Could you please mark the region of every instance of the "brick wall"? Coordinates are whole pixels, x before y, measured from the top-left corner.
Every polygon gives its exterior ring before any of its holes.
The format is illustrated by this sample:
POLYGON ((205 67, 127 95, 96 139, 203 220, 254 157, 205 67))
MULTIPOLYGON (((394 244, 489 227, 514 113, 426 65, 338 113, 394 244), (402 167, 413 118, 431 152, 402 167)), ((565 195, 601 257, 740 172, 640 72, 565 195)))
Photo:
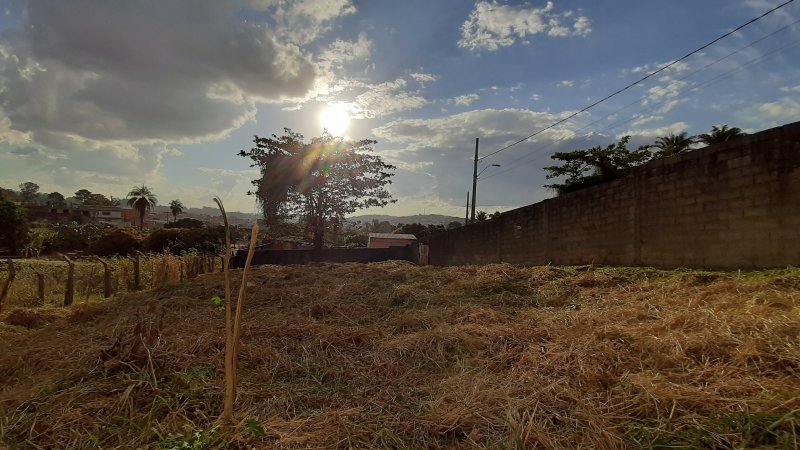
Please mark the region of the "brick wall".
POLYGON ((664 267, 757 268, 800 266, 800 121, 785 126, 763 131, 728 143, 718 144, 670 158, 657 160, 635 169, 624 178, 510 211, 493 220, 456 229, 430 239, 430 262, 439 265, 507 262, 521 264, 577 264, 642 265, 664 267))

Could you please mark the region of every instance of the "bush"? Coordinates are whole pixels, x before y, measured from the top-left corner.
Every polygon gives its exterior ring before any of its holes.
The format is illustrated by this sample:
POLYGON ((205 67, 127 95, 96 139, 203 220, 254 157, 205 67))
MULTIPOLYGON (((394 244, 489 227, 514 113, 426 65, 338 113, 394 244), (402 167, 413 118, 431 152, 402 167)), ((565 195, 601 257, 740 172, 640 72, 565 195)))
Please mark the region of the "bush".
POLYGON ((149 251, 154 252, 159 252, 168 251, 173 254, 179 254, 190 251, 194 249, 200 253, 217 254, 224 248, 224 242, 225 238, 224 227, 212 227, 208 228, 196 229, 174 228, 163 228, 155 231, 148 236, 144 243, 145 248, 149 251))
POLYGON ((164 224, 164 228, 177 228, 194 229, 198 229, 205 228, 205 224, 201 221, 196 219, 188 218, 183 218, 173 222, 164 224))
POLYGON ((91 244, 90 251, 94 254, 101 256, 106 256, 115 255, 126 256, 141 248, 141 241, 138 233, 134 229, 115 228, 108 231, 98 240, 91 244))
POLYGON ((53 225, 52 229, 57 232, 57 236, 52 240, 54 250, 63 251, 87 250, 90 246, 101 238, 113 226, 106 224, 80 224, 76 222, 71 222, 67 223, 61 223, 53 225))
POLYGON ((13 202, 0 199, 0 247, 6 247, 12 254, 23 248, 27 240, 28 228, 28 224, 26 218, 26 209, 16 206, 13 202))

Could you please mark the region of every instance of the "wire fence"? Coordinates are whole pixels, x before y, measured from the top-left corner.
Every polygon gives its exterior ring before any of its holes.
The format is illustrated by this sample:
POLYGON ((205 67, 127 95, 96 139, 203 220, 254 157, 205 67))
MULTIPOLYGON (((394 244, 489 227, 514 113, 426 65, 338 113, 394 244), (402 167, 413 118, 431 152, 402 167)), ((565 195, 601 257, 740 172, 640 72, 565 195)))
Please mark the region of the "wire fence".
MULTIPOLYGON (((71 260, 74 265, 72 279, 72 303, 81 303, 101 301, 108 296, 124 292, 149 289, 194 278, 203 273, 222 270, 222 258, 218 256, 199 255, 177 256, 165 254, 131 256, 98 259, 94 257, 84 257, 71 260), (109 270, 106 276, 106 264, 109 270)), ((41 259, 0 260, 0 291, 5 290, 5 298, 0 300, 0 308, 49 306, 64 305, 68 297, 70 264, 64 260, 41 259)))

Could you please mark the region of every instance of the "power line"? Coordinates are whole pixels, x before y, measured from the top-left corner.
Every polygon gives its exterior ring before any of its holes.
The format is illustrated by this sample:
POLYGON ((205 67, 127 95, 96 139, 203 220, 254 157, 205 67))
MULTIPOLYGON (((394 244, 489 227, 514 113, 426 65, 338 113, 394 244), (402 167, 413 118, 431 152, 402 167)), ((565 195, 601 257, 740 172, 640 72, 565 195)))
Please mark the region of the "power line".
MULTIPOLYGON (((752 59, 708 80, 695 84, 679 91, 676 97, 665 98, 658 102, 652 105, 657 106, 669 100, 683 96, 685 94, 716 83, 721 81, 744 69, 764 61, 786 50, 800 45, 800 40, 796 40, 780 47, 760 57, 752 59)), ((495 177, 511 171, 521 166, 537 160, 547 155, 539 152, 566 140, 566 138, 561 138, 550 143, 544 147, 539 148, 537 153, 527 153, 505 164, 513 165, 508 169, 497 172, 482 178, 487 179, 495 177), (537 157, 518 164, 517 163, 534 155, 537 155, 537 157)), ((633 121, 636 117, 635 116, 629 119, 617 122, 607 127, 598 130, 598 132, 612 130, 620 126, 633 121)), ((763 39, 762 38, 744 47, 705 66, 705 68, 717 63, 763 39)), ((637 100, 615 111, 614 114, 639 102, 638 98, 637 100)), ((590 127, 603 119, 601 118, 577 130, 580 131, 590 127)), ((646 108, 641 108, 635 112, 643 112, 646 108)), ((690 74, 689 76, 702 70, 698 69, 690 74)), ((589 136, 588 134, 583 137, 585 141, 589 136)), ((688 76, 677 80, 678 81, 688 78, 688 76)))
POLYGON ((637 80, 572 114, 554 123, 531 134, 526 137, 479 158, 479 161, 488 158, 523 142, 539 134, 563 123, 621 93, 658 74, 697 53, 759 20, 793 2, 795 0, 788 0, 753 19, 720 36, 704 45, 669 63, 661 67, 655 71, 637 80))

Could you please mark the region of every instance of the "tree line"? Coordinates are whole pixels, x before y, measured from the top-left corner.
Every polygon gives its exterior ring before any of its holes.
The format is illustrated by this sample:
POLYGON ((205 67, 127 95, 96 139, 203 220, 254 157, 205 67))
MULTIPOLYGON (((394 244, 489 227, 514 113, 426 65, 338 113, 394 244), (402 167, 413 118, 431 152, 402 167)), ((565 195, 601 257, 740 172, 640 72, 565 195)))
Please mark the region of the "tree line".
POLYGON ((658 137, 653 144, 645 145, 633 150, 627 148, 631 136, 624 136, 618 142, 604 147, 598 146, 589 149, 555 153, 550 157, 561 164, 545 167, 547 179, 563 178, 564 182, 544 185, 559 194, 567 193, 620 178, 632 168, 643 164, 651 160, 673 156, 692 150, 695 144, 711 145, 736 139, 746 135, 741 129, 725 125, 719 126, 714 125, 710 132, 691 137, 685 132, 658 137))

